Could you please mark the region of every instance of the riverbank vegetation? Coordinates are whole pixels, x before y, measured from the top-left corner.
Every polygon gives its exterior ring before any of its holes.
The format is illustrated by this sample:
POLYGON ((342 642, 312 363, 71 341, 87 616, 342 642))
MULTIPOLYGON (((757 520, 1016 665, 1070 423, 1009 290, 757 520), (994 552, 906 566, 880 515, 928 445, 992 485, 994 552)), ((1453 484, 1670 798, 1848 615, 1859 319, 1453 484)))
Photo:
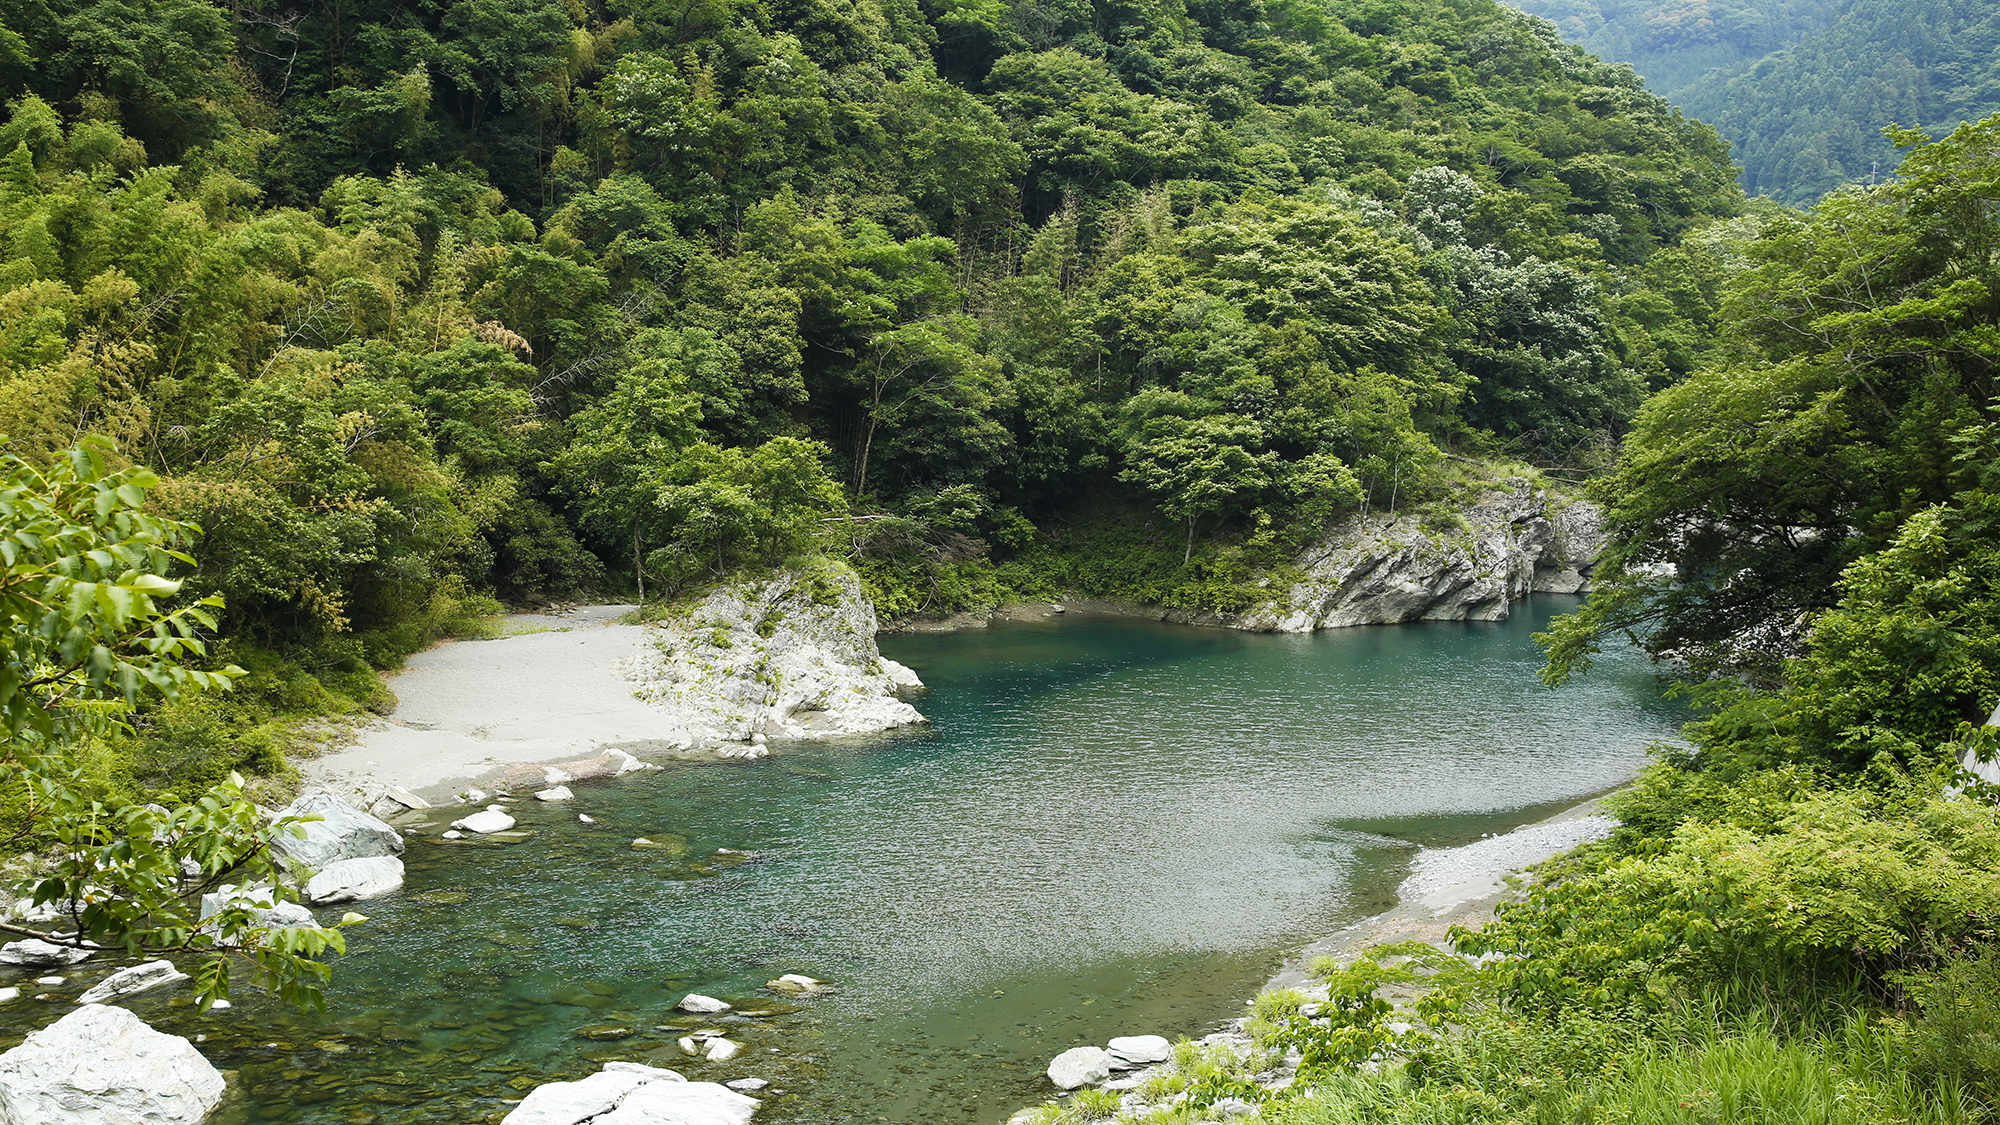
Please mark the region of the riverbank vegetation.
POLYGON ((1721 139, 1519 12, 1488 2, 1210 6, 736 3, 693 8, 484 0, 445 7, 306 4, 282 14, 169 0, 142 9, 71 2, 7 17, 0 91, 0 435, 36 463, 96 432, 161 479, 148 503, 203 532, 187 590, 221 598, 213 657, 247 670, 234 693, 151 709, 101 756, 110 792, 282 769, 301 718, 383 706, 375 671, 499 608, 588 595, 670 597, 725 575, 824 550, 852 558, 886 615, 934 614, 1062 588, 1226 610, 1333 518, 1440 500, 1463 458, 1508 458, 1579 471, 1602 464, 1647 391, 1682 381, 1707 357, 1726 256, 1707 230, 1743 207, 1721 139))
POLYGON ((1993 758, 1997 727, 1985 725, 2000 695, 2000 554, 1995 362, 1994 194, 2000 191, 2000 117, 1915 146, 1895 184, 1833 197, 1807 215, 1771 219, 1721 304, 1726 333, 1716 363, 1646 403, 1614 469, 1590 486, 1614 525, 1589 603, 1544 633, 1552 685, 1585 671, 1598 644, 1630 636, 1687 672, 1683 687, 1702 708, 1683 748, 1668 752, 1607 805, 1623 822, 1615 836, 1546 865, 1526 897, 1476 931, 1454 931, 1455 955, 1322 966, 1330 999, 1308 1014, 1297 997, 1267 997, 1250 1029, 1264 1050, 1301 1052, 1297 1084, 1270 1100, 1264 1117, 1294 1125, 1364 1122, 1977 1122, 2000 1110, 2000 1046, 1984 1016, 2000 1006, 2000 790, 1964 768, 1993 758), (1398 1011, 1375 994, 1397 977, 1425 979, 1422 999, 1398 1011))

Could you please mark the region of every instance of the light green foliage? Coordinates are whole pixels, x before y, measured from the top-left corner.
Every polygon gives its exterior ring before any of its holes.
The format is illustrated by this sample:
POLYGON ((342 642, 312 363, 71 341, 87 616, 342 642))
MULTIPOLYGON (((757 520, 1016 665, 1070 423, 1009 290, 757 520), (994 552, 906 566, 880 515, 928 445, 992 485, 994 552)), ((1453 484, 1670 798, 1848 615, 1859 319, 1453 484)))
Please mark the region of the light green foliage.
POLYGON ((138 957, 183 952, 203 957, 195 988, 203 1005, 229 995, 228 954, 248 958, 254 983, 299 1006, 323 1005, 318 988, 329 972, 319 955, 344 948, 340 930, 270 928, 240 905, 200 919, 200 896, 225 881, 277 885, 266 832, 291 830, 289 821, 267 828, 235 777, 170 807, 108 804, 96 799, 78 762, 79 740, 114 728, 143 699, 227 688, 242 669, 200 670, 216 598, 165 608, 181 584, 164 576, 172 564, 194 561, 180 551, 195 529, 145 513, 146 490, 158 480, 144 469, 112 469, 108 444, 94 443, 40 467, 12 457, 0 488, 0 607, 9 654, 0 700, 0 776, 8 796, 0 814, 9 846, 41 854, 52 870, 33 887, 32 899, 56 908, 60 919, 46 931, 11 925, 9 930, 72 946, 91 941, 138 957))
POLYGON ((1119 1092, 1093 1087, 1088 1087, 1078 1091, 1071 1099, 1070 1108, 1077 1118, 1084 1122, 1094 1122, 1107 1120, 1116 1116, 1120 1108, 1121 1098, 1119 1092))

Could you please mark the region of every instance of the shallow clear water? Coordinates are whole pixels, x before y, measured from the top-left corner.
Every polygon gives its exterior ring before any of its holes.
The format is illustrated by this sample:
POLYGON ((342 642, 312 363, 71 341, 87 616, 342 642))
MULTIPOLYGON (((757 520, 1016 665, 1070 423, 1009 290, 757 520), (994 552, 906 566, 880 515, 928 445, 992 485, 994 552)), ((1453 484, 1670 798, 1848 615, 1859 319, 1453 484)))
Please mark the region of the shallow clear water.
MULTIPOLYGON (((575 802, 512 806, 533 836, 518 843, 411 841, 406 891, 373 904, 335 972, 327 1016, 293 1017, 250 995, 230 1011, 196 1017, 183 1002, 143 998, 132 1007, 164 1030, 200 1035, 216 1064, 238 1072, 219 1123, 483 1121, 538 1081, 583 1075, 610 1057, 649 1060, 700 1078, 771 1077, 763 1121, 988 1124, 1047 1092, 1039 1071, 1060 1050, 1125 1033, 1198 1034, 1232 1015, 1289 950, 1389 905, 1417 844, 1452 844, 1522 822, 1623 781, 1681 717, 1637 658, 1606 658, 1589 679, 1556 693, 1540 688, 1530 633, 1574 601, 1549 598, 1524 606, 1508 624, 1418 624, 1283 638, 1081 615, 950 635, 884 638, 883 651, 924 676, 929 730, 836 746, 783 746, 762 762, 673 763, 656 773, 576 786, 575 802), (673 1038, 700 1026, 726 1029, 751 1049, 728 1064, 685 1060, 673 1038), (833 997, 774 1005, 762 982, 794 970, 836 982, 833 997), (669 1007, 687 990, 721 996, 768 1015, 680 1018, 669 1007), (631 848, 631 838, 686 839, 687 854, 631 848), (581 1028, 632 1027, 615 1042, 578 1037, 581 1028), (753 851, 747 863, 713 855, 718 847, 753 851)), ((0 1007, 6 1042, 68 1009, 24 1000, 0 1007)))

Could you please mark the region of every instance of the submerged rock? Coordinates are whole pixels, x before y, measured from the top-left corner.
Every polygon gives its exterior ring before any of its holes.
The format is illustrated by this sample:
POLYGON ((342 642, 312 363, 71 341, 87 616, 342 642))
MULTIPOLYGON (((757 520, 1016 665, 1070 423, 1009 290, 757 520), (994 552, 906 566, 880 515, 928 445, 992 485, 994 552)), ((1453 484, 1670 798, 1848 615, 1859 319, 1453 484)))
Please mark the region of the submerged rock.
POLYGON ((918 682, 913 672, 882 657, 874 639, 879 623, 853 572, 842 564, 825 564, 783 573, 770 580, 724 584, 681 619, 661 625, 655 650, 637 659, 631 670, 640 698, 674 708, 694 737, 750 744, 726 751, 732 757, 759 757, 766 747, 754 737, 810 739, 879 731, 926 721, 898 695, 918 682))
POLYGON ((305 822, 286 829, 274 829, 270 835, 273 848, 295 863, 317 871, 344 859, 402 855, 406 845, 401 835, 392 827, 333 794, 321 792, 304 795, 278 812, 277 817, 317 815, 321 820, 305 822), (302 830, 303 836, 293 835, 302 830))
POLYGON ((796 997, 829 991, 832 986, 820 980, 801 974, 784 974, 778 978, 766 982, 766 988, 782 994, 796 997))
POLYGON ((0 1056, 0 1121, 53 1125, 197 1125, 222 1098, 226 1084, 221 1074, 184 1038, 157 1032, 124 1008, 92 1004, 80 1007, 52 1025, 30 1034, 22 1044, 0 1056))
POLYGON ((1110 1054, 1102 1048, 1091 1046, 1071 1048, 1057 1056, 1047 1067, 1047 1076, 1059 1088, 1067 1090, 1103 1081, 1111 1074, 1110 1054))
POLYGON ((304 889, 306 898, 316 904, 329 904, 367 899, 390 893, 400 888, 404 881, 404 864, 399 858, 388 856, 376 856, 339 861, 331 864, 314 875, 304 889))
POLYGON ((169 961, 162 959, 123 969, 112 974, 82 994, 78 1003, 95 1004, 135 994, 189 978, 169 961))
POLYGON ((535 799, 546 802, 571 800, 575 794, 565 785, 559 785, 552 788, 539 791, 535 793, 535 799))

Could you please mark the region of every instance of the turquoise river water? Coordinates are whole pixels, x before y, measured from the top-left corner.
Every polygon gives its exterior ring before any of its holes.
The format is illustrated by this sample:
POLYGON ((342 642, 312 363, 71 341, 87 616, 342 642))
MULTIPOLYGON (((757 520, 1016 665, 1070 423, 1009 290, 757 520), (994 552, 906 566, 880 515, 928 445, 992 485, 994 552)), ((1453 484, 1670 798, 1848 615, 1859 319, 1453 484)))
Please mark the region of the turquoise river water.
MULTIPOLYGON (((760 1122, 988 1125, 1049 1093, 1040 1069, 1060 1050, 1122 1034, 1202 1034, 1232 1016, 1289 951, 1389 905, 1418 844, 1451 845, 1539 817, 1625 780, 1681 718, 1637 657, 1608 657, 1588 679, 1554 693, 1539 686, 1531 633, 1574 600, 1542 597, 1499 624, 1427 624, 1272 637, 1083 614, 949 635, 884 637, 882 650, 923 675, 929 729, 839 745, 787 745, 760 762, 669 762, 661 771, 579 786, 569 805, 513 804, 530 838, 511 844, 412 839, 403 892, 362 906, 371 918, 336 965, 327 1014, 300 1017, 248 993, 229 1011, 197 1016, 182 998, 140 998, 131 1007, 162 1029, 193 1036, 233 1081, 216 1125, 495 1121, 536 1082, 584 1075, 613 1057, 669 1064, 698 1079, 771 1078, 760 1122), (727 1064, 684 1059, 674 1039, 702 1026, 726 1029, 749 1049, 727 1064), (783 1004, 762 982, 796 970, 836 983, 832 996, 783 1004), (688 990, 732 999, 748 1015, 679 1018, 670 1008, 688 990), (633 849, 637 835, 687 848, 633 849)), ((42 1002, 0 1004, 0 1047, 67 1011, 83 975, 42 1002)))

